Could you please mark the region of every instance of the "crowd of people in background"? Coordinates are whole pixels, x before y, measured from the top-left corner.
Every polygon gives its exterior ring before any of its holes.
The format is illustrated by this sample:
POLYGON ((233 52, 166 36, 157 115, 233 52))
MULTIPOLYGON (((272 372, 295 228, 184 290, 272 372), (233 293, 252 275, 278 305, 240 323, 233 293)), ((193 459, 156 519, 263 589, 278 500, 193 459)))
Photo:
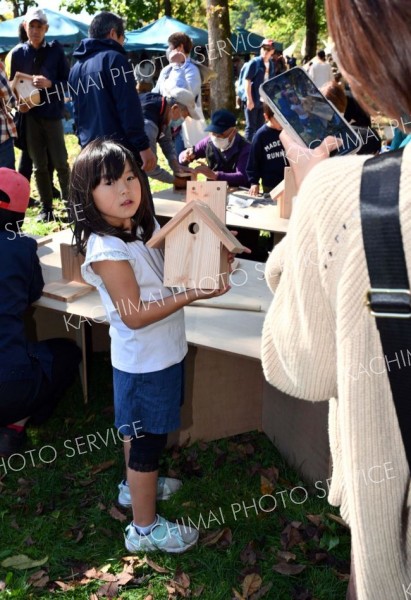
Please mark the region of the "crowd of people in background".
MULTIPOLYGON (((230 184, 248 188, 253 195, 260 189, 267 193, 272 181, 281 180, 286 162, 281 142, 278 138, 279 124, 273 125, 273 117, 260 97, 259 88, 263 82, 297 65, 294 55, 285 57, 273 39, 264 38, 255 57, 248 55, 234 57, 233 68, 235 77, 237 116, 231 111, 227 122, 236 123, 243 115, 245 123, 244 139, 238 132, 224 140, 224 132, 213 133, 215 115, 211 115, 211 124, 207 129, 202 104, 206 67, 192 58, 193 44, 189 36, 178 31, 169 36, 166 55, 170 64, 155 70, 147 52, 142 54, 138 63, 132 69, 124 49, 125 33, 123 20, 113 13, 102 12, 93 19, 87 39, 83 40, 73 53, 74 63, 70 70, 60 43, 46 40, 48 26, 46 13, 36 8, 28 11, 19 29, 20 42, 6 57, 8 72, 2 67, 0 78, 3 102, 9 109, 0 112, 2 131, 0 150, 0 165, 14 167, 13 141, 22 151, 18 171, 30 180, 32 169, 36 180, 41 208, 38 220, 49 221, 54 219, 53 198, 67 199, 69 170, 61 120, 67 100, 72 108, 75 132, 82 148, 98 137, 109 137, 125 144, 133 150, 148 177, 184 188, 193 169, 211 179, 226 179, 230 184), (32 107, 20 102, 18 117, 13 121, 10 109, 16 109, 17 103, 8 83, 18 71, 33 75, 33 85, 40 91, 40 102, 32 107), (188 167, 188 163, 203 155, 203 149, 207 148, 207 165, 188 167), (162 149, 170 170, 157 164, 157 147, 162 149), (53 183, 54 170, 58 176, 60 191, 53 183), (265 172, 264 180, 255 178, 261 170, 265 172), (245 148, 240 152, 237 145, 240 139, 245 148)), ((311 61, 304 57, 302 63, 319 88, 335 81, 331 57, 321 49, 311 61)), ((297 118, 304 123, 304 108, 292 104, 293 98, 284 98, 286 118, 288 109, 290 122, 297 118)), ((347 114, 357 104, 341 81, 337 81, 338 91, 348 98, 347 114)), ((370 119, 365 113, 359 123, 355 114, 352 122, 360 128, 371 127, 370 119)), ((372 139, 380 139, 376 131, 372 139)), ((36 202, 31 197, 30 207, 36 202)))

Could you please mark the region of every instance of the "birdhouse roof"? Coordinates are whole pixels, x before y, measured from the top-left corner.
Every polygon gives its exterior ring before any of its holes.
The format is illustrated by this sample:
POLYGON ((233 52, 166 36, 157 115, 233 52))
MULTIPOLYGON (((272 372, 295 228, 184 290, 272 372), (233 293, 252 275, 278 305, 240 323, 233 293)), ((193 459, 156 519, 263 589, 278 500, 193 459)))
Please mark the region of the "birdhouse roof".
POLYGON ((207 225, 216 235, 229 252, 240 253, 244 251, 244 247, 228 229, 207 205, 200 201, 191 201, 182 209, 163 227, 148 241, 147 246, 154 248, 161 246, 168 234, 172 232, 175 228, 179 226, 188 215, 193 214, 194 218, 201 221, 207 225))

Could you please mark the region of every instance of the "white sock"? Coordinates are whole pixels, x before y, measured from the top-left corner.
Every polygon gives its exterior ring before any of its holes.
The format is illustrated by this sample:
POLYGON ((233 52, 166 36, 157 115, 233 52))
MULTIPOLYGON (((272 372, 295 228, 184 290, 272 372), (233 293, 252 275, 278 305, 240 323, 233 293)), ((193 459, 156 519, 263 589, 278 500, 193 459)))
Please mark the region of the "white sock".
POLYGON ((154 521, 151 525, 143 527, 138 525, 133 521, 133 525, 136 530, 140 535, 144 535, 146 536, 151 533, 152 529, 156 525, 157 521, 157 516, 156 516, 154 521))

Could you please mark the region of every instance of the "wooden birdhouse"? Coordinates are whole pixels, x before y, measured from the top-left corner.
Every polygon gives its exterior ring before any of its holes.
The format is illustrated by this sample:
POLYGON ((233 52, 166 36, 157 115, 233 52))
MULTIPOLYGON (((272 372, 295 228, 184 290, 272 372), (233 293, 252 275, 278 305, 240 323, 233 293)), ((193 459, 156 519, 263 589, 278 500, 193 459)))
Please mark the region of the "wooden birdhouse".
POLYGON ((30 107, 32 107, 40 104, 41 101, 40 96, 40 91, 34 86, 33 81, 33 77, 34 76, 19 72, 16 72, 15 76, 11 84, 11 88, 20 101, 30 107))
POLYGON ((292 199, 297 193, 297 188, 294 176, 291 167, 285 167, 284 172, 284 179, 270 192, 270 196, 273 200, 277 200, 277 204, 279 208, 279 217, 281 218, 290 219, 292 208, 292 199))
POLYGON ((165 246, 164 286, 170 287, 199 288, 205 290, 221 289, 228 283, 229 273, 228 253, 243 253, 244 248, 225 226, 226 185, 221 182, 190 182, 188 186, 187 203, 164 227, 151 238, 147 245, 154 248, 165 246))

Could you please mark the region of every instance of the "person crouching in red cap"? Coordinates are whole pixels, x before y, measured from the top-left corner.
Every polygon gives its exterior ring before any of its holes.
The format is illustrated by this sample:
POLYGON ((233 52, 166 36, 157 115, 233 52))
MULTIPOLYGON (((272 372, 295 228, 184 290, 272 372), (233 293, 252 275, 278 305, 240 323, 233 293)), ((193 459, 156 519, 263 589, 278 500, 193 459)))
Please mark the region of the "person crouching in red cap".
POLYGON ((26 440, 26 427, 29 421, 37 426, 49 417, 61 396, 74 379, 81 357, 80 349, 68 339, 52 339, 40 342, 29 342, 25 336, 24 315, 29 306, 41 296, 44 283, 35 240, 21 233, 21 228, 30 197, 30 186, 26 178, 15 171, 7 168, 0 168, 0 253, 1 257, 0 280, 0 456, 9 457, 20 450, 26 440))

